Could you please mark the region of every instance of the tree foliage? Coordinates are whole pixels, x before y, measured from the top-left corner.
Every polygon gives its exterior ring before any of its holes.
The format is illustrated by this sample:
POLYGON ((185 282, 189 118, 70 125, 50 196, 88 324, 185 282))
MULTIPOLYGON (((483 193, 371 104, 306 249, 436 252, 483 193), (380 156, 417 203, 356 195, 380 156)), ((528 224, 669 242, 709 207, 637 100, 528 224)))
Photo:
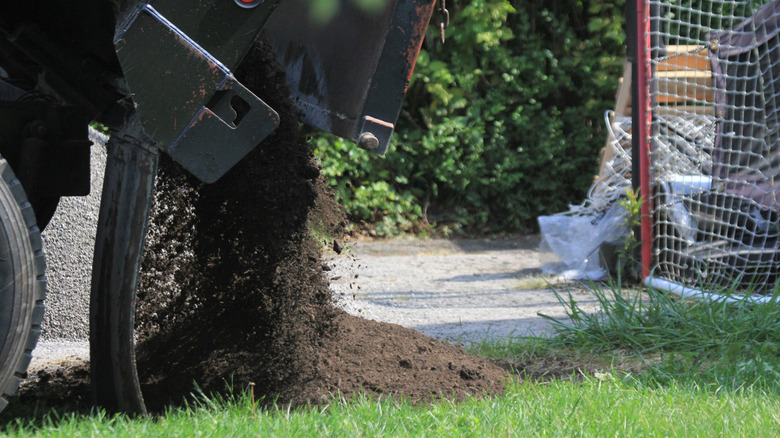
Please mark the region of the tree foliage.
POLYGON ((538 215, 560 211, 582 198, 597 171, 598 153, 604 143, 603 112, 612 107, 624 54, 624 1, 584 1, 566 0, 544 1, 473 0, 448 4, 452 18, 445 45, 441 45, 434 24, 421 52, 396 131, 394 141, 386 157, 376 157, 354 147, 351 143, 319 135, 314 141, 326 175, 352 218, 378 224, 379 234, 389 234, 410 229, 427 221, 450 224, 469 230, 512 231, 526 229, 538 215))

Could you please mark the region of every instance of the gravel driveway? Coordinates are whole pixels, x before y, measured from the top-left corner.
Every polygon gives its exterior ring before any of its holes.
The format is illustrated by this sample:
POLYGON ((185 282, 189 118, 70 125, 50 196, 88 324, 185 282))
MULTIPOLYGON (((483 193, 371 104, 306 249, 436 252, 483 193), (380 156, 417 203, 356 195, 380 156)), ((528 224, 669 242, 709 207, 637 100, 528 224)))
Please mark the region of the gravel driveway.
MULTIPOLYGON (((503 240, 399 240, 356 243, 346 255, 329 257, 331 285, 343 307, 351 313, 375 320, 394 323, 415 329, 427 335, 454 342, 471 343, 486 339, 502 339, 510 336, 547 335, 551 333, 550 323, 537 314, 542 313, 556 318, 565 316, 564 310, 549 287, 548 278, 542 274, 542 266, 555 261, 554 255, 539 250, 540 236, 528 236, 517 239, 503 240)), ((590 293, 580 288, 569 288, 584 309, 595 309, 596 301, 590 293)))

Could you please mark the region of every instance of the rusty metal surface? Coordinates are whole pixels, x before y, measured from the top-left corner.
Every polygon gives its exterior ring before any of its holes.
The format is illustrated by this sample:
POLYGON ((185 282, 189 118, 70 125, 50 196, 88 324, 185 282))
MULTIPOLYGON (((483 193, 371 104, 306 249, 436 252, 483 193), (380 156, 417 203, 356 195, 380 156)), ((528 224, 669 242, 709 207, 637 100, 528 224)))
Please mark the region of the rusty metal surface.
MULTIPOLYGON (((130 20, 121 20, 123 28, 118 30, 115 45, 134 104, 146 134, 154 140, 161 149, 165 151, 202 181, 213 183, 279 125, 276 112, 234 79, 229 66, 209 52, 150 5, 143 5, 130 20), (236 96, 243 101, 248 110, 238 116, 229 102, 236 96)), ((226 55, 232 62, 237 63, 238 53, 235 49, 226 55)), ((231 3, 232 8, 241 11, 245 10, 231 3)), ((222 41, 231 41, 226 35, 222 41)))
POLYGON ((231 76, 222 87, 222 93, 213 101, 215 110, 205 107, 196 115, 181 138, 166 150, 169 155, 204 182, 210 183, 215 181, 232 167, 277 127, 280 121, 277 113, 231 76), (248 113, 242 115, 241 121, 229 125, 225 123, 226 118, 216 109, 218 105, 232 117, 237 117, 229 102, 237 98, 249 103, 256 99, 248 113))
MULTIPOLYGON (((367 13, 348 1, 339 2, 339 13, 325 24, 319 24, 310 17, 310 3, 306 0, 286 0, 280 4, 266 24, 264 31, 273 45, 279 61, 287 69, 287 81, 295 102, 304 115, 304 122, 354 141, 358 140, 362 134, 371 134, 379 141, 373 151, 383 154, 387 149, 433 9, 434 0, 389 0, 382 11, 376 14, 367 13)), ((372 141, 363 146, 373 145, 372 141)))

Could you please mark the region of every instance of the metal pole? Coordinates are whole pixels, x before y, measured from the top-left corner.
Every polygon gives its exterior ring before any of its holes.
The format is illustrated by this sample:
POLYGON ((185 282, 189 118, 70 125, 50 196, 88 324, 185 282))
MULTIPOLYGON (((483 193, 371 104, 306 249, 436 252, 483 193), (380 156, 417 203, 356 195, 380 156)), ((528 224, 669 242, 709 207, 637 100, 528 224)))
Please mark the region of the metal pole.
POLYGON ((650 177, 650 160, 651 146, 649 142, 651 119, 649 92, 649 55, 650 35, 649 5, 643 0, 637 0, 636 5, 636 54, 637 90, 635 102, 636 110, 636 117, 633 124, 639 158, 640 195, 644 200, 641 207, 641 254, 642 278, 649 276, 652 262, 652 229, 650 205, 651 200, 650 177))

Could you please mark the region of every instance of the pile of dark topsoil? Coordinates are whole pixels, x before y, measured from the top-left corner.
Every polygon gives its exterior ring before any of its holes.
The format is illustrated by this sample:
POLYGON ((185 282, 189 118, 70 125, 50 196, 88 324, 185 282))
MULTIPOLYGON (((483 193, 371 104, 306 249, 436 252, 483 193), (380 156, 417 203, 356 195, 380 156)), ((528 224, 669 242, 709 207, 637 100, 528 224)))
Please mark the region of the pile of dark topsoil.
POLYGON ((441 342, 400 326, 370 321, 349 315, 334 306, 321 261, 319 244, 307 232, 310 221, 338 236, 345 223, 330 192, 326 188, 300 130, 297 111, 291 103, 282 72, 264 43, 258 42, 237 73, 238 78, 280 114, 281 126, 216 184, 202 185, 163 156, 139 285, 137 320, 137 362, 146 404, 153 410, 179 402, 193 392, 195 381, 204 393, 223 392, 231 385, 237 391, 255 382, 255 396, 268 402, 299 404, 322 402, 335 393, 347 397, 362 390, 371 396, 400 396, 413 401, 428 401, 443 397, 458 399, 502 392, 508 373, 494 364, 465 353, 461 348, 441 342))
POLYGON ((464 352, 461 348, 440 342, 403 327, 353 317, 334 307, 320 256, 320 248, 307 229, 311 221, 337 235, 345 224, 331 193, 326 188, 299 128, 298 114, 290 100, 283 74, 264 43, 258 43, 236 73, 239 79, 280 114, 281 126, 223 178, 211 185, 199 184, 169 161, 163 160, 139 289, 137 362, 146 402, 151 407, 175 401, 192 392, 195 381, 204 392, 224 391, 228 381, 237 389, 255 382, 255 395, 269 401, 298 404, 319 401, 337 392, 347 396, 361 390, 373 395, 403 395, 406 399, 421 400, 501 392, 508 375, 502 368, 464 352))

